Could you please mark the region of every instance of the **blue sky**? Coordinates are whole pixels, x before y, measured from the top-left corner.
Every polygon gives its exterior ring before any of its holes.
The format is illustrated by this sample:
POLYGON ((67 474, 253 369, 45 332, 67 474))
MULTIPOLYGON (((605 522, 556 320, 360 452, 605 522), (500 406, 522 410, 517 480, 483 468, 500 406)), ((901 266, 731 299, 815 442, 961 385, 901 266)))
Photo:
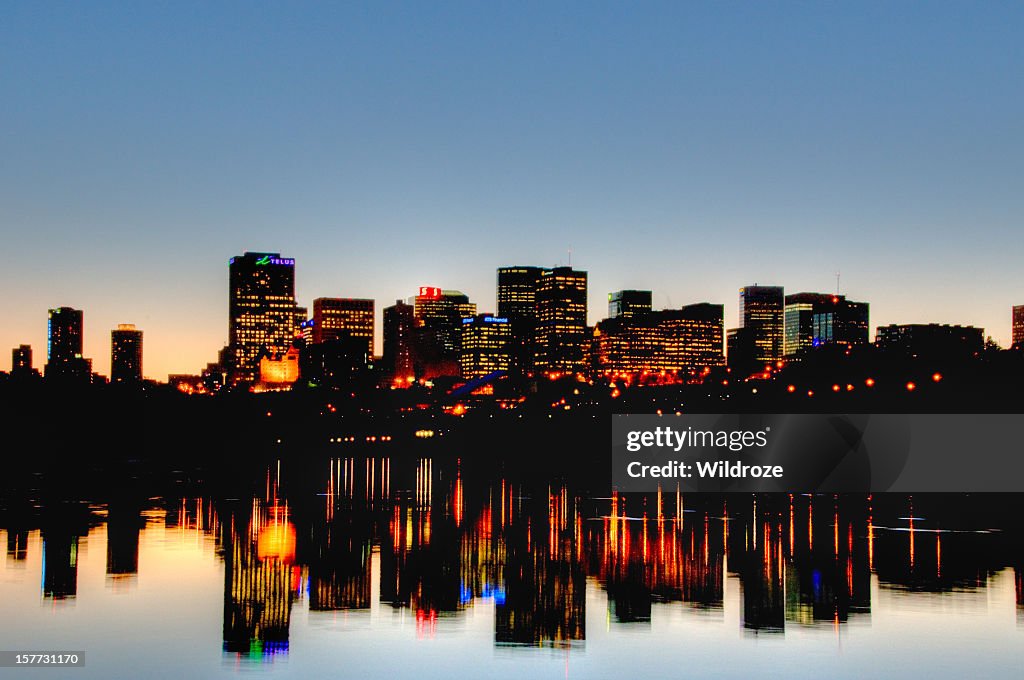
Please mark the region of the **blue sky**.
POLYGON ((726 303, 726 325, 736 325, 737 288, 754 282, 785 285, 787 292, 833 290, 838 270, 842 292, 872 304, 872 323, 937 321, 979 324, 1000 341, 1009 340, 1010 305, 1024 303, 1024 172, 1024 4, 991 2, 707 3, 34 3, 6 3, 0 25, 0 213, 6 257, 0 272, 0 339, 8 348, 29 341, 43 362, 47 308, 64 304, 85 309, 86 353, 107 372, 110 328, 131 321, 146 331, 146 375, 200 370, 227 338, 227 260, 245 250, 271 250, 297 259, 297 294, 302 305, 319 296, 373 296, 380 308, 424 285, 463 289, 485 310, 493 310, 496 266, 571 262, 590 272, 590 319, 602 319, 609 290, 650 287, 658 308, 705 300, 726 303))

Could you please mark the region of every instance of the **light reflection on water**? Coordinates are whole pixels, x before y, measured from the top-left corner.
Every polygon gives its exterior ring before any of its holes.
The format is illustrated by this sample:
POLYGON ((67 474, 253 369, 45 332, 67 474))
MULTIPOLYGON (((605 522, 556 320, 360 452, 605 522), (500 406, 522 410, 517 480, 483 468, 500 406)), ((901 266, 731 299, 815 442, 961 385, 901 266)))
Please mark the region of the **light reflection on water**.
MULTIPOLYGON (((1024 653, 1020 535, 982 514, 951 509, 939 521, 919 510, 928 499, 810 496, 680 496, 676 492, 593 499, 565 487, 465 478, 461 469, 425 459, 408 461, 338 459, 328 463, 318 486, 284 488, 277 468, 268 473, 263 492, 246 500, 185 499, 47 508, 35 522, 8 523, 0 532, 6 547, 0 578, 0 634, 5 649, 86 649, 86 664, 74 677, 194 677, 254 673, 306 678, 327 672, 343 677, 595 677, 692 674, 697 677, 744 677, 769 671, 783 678, 823 674, 839 677, 1017 677, 1024 653)), ((66 671, 32 671, 46 677, 66 677, 66 671)))

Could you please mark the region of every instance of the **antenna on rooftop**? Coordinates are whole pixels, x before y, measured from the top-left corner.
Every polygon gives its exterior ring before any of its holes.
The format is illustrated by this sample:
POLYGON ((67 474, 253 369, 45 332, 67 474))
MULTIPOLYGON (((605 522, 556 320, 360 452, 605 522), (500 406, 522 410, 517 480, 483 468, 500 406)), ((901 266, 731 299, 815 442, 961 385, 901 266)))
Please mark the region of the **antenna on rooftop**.
POLYGON ((839 295, 840 291, 840 278, 841 272, 837 271, 835 277, 836 275, 836 295, 839 295))

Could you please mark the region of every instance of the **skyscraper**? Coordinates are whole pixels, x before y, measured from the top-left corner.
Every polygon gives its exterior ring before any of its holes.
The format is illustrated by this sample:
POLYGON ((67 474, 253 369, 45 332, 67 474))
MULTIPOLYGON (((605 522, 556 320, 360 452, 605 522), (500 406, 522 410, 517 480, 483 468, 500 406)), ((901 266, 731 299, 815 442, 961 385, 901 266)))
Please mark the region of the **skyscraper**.
POLYGON ((328 298, 316 298, 313 303, 312 343, 318 344, 347 337, 363 339, 366 343, 366 354, 372 358, 374 354, 374 299, 328 298))
POLYGON ((229 358, 231 362, 231 380, 233 384, 254 382, 258 377, 260 355, 272 352, 284 352, 292 344, 297 330, 305 318, 305 310, 297 306, 294 294, 294 278, 295 260, 281 257, 278 253, 247 253, 230 259, 229 266, 229 358))
POLYGON ((629 318, 635 315, 652 311, 652 291, 622 290, 608 294, 608 318, 616 318, 620 317, 629 318))
POLYGON ((785 330, 784 354, 789 360, 814 347, 829 345, 858 346, 868 344, 869 310, 868 303, 848 301, 844 295, 818 293, 798 293, 785 296, 785 330))
POLYGON ((588 343, 587 322, 587 272, 574 270, 566 266, 543 271, 539 279, 536 297, 537 312, 536 345, 536 370, 548 373, 574 373, 584 370, 586 363, 586 347, 588 343))
POLYGON ((1024 305, 1013 306, 1012 317, 1012 345, 1015 347, 1024 347, 1024 305))
POLYGON ((407 384, 416 374, 415 364, 416 356, 414 339, 415 335, 415 326, 414 307, 397 299, 394 305, 383 309, 383 353, 382 362, 385 372, 394 383, 407 384))
POLYGON ((117 329, 111 332, 111 382, 140 382, 142 378, 143 334, 141 330, 137 330, 133 324, 119 324, 117 329))
POLYGON ((750 329, 754 350, 753 360, 759 363, 773 363, 783 358, 784 342, 784 291, 782 286, 763 286, 756 285, 739 288, 739 309, 740 327, 750 329))
POLYGON ((535 338, 537 319, 537 306, 536 295, 543 268, 530 266, 511 266, 497 269, 497 316, 508 319, 511 332, 510 365, 509 372, 515 378, 522 378, 533 371, 535 360, 535 338))
POLYGON ((416 325, 416 342, 418 359, 425 377, 456 376, 460 373, 459 360, 462 320, 476 315, 476 307, 462 291, 441 289, 434 287, 421 287, 413 300, 416 325))
POLYGON ((508 318, 496 317, 490 314, 482 314, 462 319, 462 336, 460 354, 460 365, 462 377, 468 379, 478 378, 499 371, 508 371, 510 364, 511 328, 508 318))
POLYGON ((47 363, 45 367, 46 378, 69 379, 81 382, 88 382, 91 376, 91 362, 83 357, 83 312, 69 307, 62 307, 49 310, 48 323, 47 363))

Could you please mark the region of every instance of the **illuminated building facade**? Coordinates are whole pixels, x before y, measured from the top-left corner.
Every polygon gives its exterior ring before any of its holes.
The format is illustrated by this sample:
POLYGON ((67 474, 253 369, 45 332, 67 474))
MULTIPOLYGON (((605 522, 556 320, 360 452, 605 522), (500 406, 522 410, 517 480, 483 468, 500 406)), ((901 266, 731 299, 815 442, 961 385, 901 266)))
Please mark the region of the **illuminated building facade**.
POLYGON ((498 371, 509 371, 511 359, 510 355, 512 334, 509 319, 488 314, 481 314, 462 320, 462 335, 460 355, 460 370, 463 378, 472 379, 485 376, 498 371))
POLYGON ((723 352, 724 313, 722 304, 698 303, 675 310, 664 310, 645 313, 629 317, 618 317, 601 321, 594 330, 593 367, 598 374, 665 372, 699 375, 706 369, 724 365, 725 359, 723 352))
POLYGON ((1013 306, 1012 317, 1012 345, 1015 347, 1024 347, 1024 305, 1013 306))
POLYGON ((383 309, 383 356, 382 361, 384 370, 391 380, 404 383, 415 377, 415 362, 416 356, 414 307, 397 299, 394 305, 383 309))
POLYGON ((113 330, 111 334, 111 382, 118 383, 134 383, 141 382, 143 375, 142 370, 143 348, 143 332, 139 330, 132 324, 119 324, 117 329, 113 330))
POLYGON ((533 371, 535 356, 535 336, 537 321, 537 289, 544 268, 529 266, 511 266, 497 269, 497 316, 508 319, 511 330, 511 357, 510 372, 513 377, 521 379, 533 371))
POLYGON ((868 344, 869 312, 869 303, 848 301, 845 296, 819 293, 798 293, 785 296, 785 318, 784 353, 789 360, 812 348, 825 345, 859 346, 868 344))
POLYGON ((91 361, 83 357, 83 312, 69 307, 62 307, 49 310, 48 325, 47 362, 45 368, 45 376, 50 378, 88 382, 91 376, 91 361))
POLYGON ((587 317, 587 272, 574 270, 570 267, 559 267, 541 272, 536 295, 537 323, 535 335, 535 365, 537 370, 546 373, 576 373, 585 369, 588 340, 587 317))
POLYGON ((374 324, 375 302, 371 299, 329 298, 316 298, 313 303, 312 343, 317 344, 344 337, 359 338, 367 344, 366 352, 371 358, 374 354, 374 324))
POLYGON ((608 317, 612 319, 621 317, 628 318, 652 311, 652 291, 622 290, 608 294, 608 317))
POLYGON ((434 287, 421 287, 418 294, 413 299, 418 359, 425 377, 459 375, 459 360, 462 319, 476 315, 476 305, 462 292, 454 290, 444 290, 434 287))
POLYGON ((279 389, 293 384, 299 379, 300 373, 299 365, 300 351, 296 346, 290 346, 285 352, 274 352, 261 355, 259 363, 259 385, 265 389, 279 389))
POLYGON ((754 286, 745 286, 739 290, 739 309, 740 327, 751 329, 754 348, 753 360, 762 363, 773 363, 783 358, 784 346, 784 289, 780 286, 754 286))
POLYGON ((294 280, 295 260, 281 257, 278 253, 246 253, 229 260, 229 358, 231 362, 231 384, 252 383, 258 378, 260 357, 264 353, 286 351, 291 345, 302 322, 306 316, 306 310, 297 306, 294 294, 294 280))
POLYGON ((881 350, 914 357, 947 358, 970 356, 983 350, 983 329, 971 326, 928 324, 891 325, 878 327, 876 333, 876 346, 881 350))

